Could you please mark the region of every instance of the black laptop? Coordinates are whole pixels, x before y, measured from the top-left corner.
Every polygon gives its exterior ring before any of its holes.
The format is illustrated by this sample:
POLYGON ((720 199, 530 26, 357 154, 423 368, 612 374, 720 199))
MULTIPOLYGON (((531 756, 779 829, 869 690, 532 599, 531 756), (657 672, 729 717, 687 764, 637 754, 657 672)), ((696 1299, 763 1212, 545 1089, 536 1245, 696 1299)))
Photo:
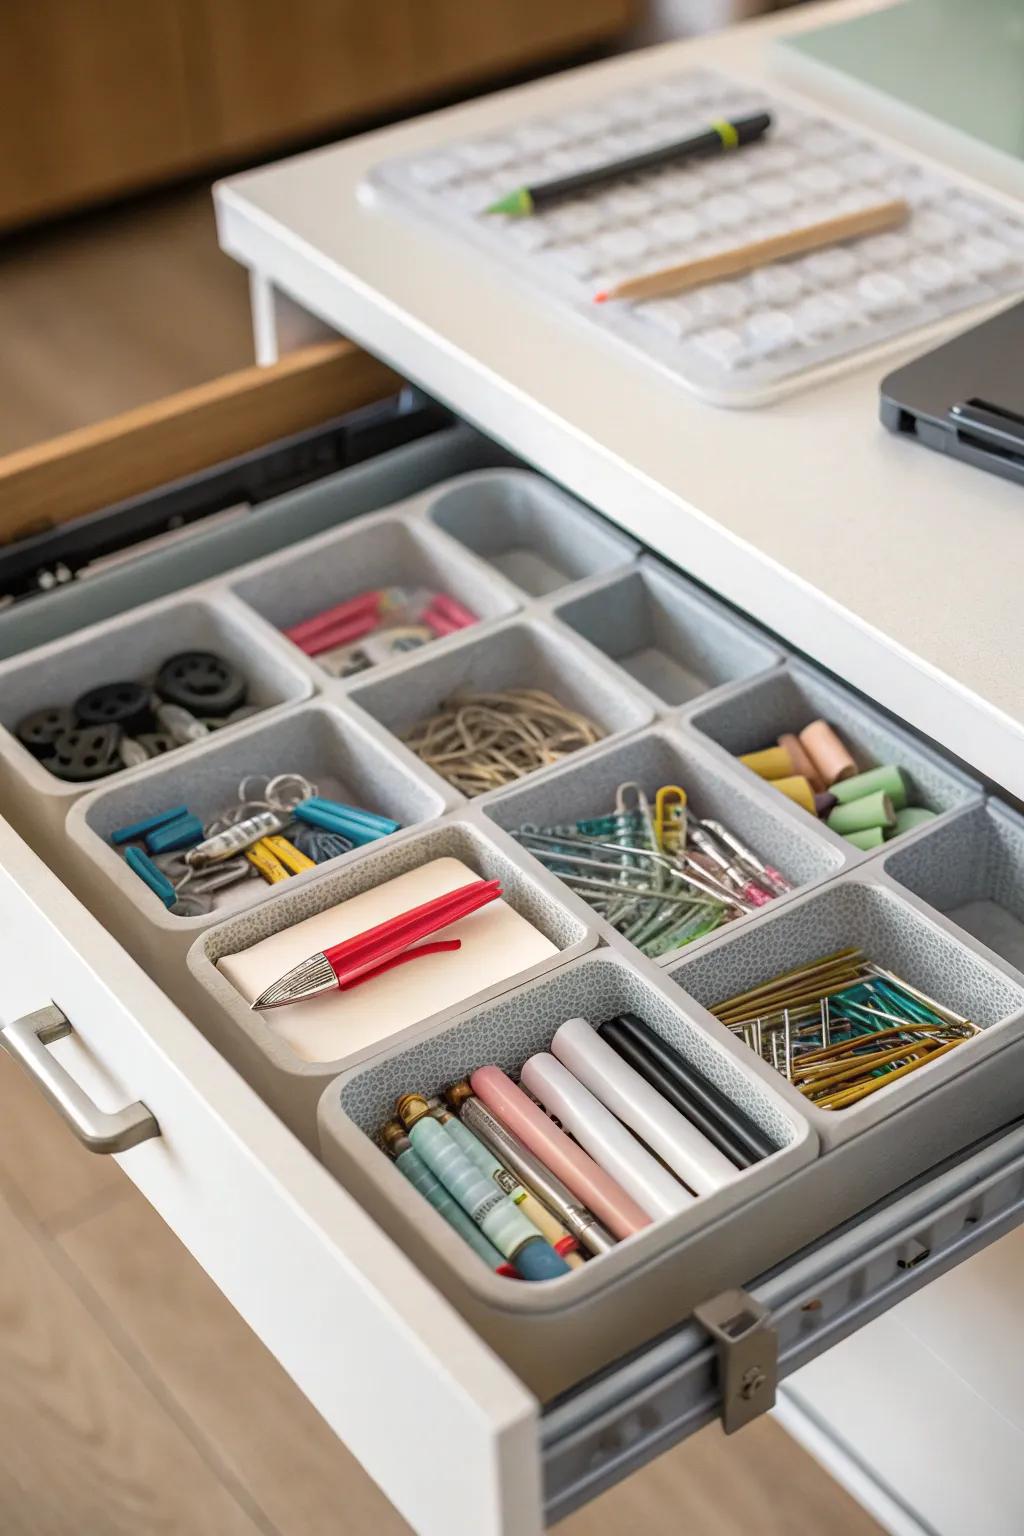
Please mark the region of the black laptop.
POLYGON ((1024 485, 1024 301, 1004 311, 888 375, 881 383, 880 413, 883 424, 892 432, 913 436, 924 445, 1024 485))

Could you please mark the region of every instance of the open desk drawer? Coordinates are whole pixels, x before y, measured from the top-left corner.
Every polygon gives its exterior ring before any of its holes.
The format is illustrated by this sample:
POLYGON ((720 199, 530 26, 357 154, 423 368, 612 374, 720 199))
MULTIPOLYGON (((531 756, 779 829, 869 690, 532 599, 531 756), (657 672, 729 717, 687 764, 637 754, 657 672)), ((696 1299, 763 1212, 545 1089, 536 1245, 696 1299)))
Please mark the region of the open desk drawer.
MULTIPOLYGON (((721 1412, 730 1428, 770 1406, 775 1382, 1004 1232, 1024 1217, 1024 1124, 963 1151, 762 1278, 744 1275, 747 1291, 677 1320, 666 1335, 545 1404, 501 1361, 374 1221, 204 1039, 200 1032, 8 824, 0 822, 0 1020, 5 1025, 56 1004, 71 1027, 65 1037, 41 1048, 103 1112, 143 1105, 155 1123, 148 1138, 117 1154, 120 1164, 417 1531, 431 1536, 532 1536, 721 1412)), ((0 620, 0 647, 7 655, 139 602, 189 582, 274 548, 455 474, 508 462, 500 452, 456 427, 348 472, 349 510, 310 498, 294 504, 294 524, 284 531, 259 515, 229 528, 198 530, 194 540, 168 545, 123 569, 16 607, 0 620)), ((67 517, 140 489, 138 440, 129 429, 122 476, 114 432, 100 443, 101 475, 76 494, 72 454, 62 469, 0 476, 0 490, 28 488, 23 521, 35 520, 42 505, 67 517)), ((321 418, 367 401, 393 386, 391 376, 354 354, 358 386, 348 392, 337 375, 316 403, 321 418)), ((165 456, 167 475, 204 469, 218 458, 208 436, 200 459, 165 456)), ((236 455, 248 446, 234 425, 219 452, 236 455)), ((313 421, 308 402, 284 424, 297 431, 313 421)), ((8 529, 22 516, 10 499, 1 507, 8 529)), ((75 880, 87 903, 91 894, 87 868, 75 880)))

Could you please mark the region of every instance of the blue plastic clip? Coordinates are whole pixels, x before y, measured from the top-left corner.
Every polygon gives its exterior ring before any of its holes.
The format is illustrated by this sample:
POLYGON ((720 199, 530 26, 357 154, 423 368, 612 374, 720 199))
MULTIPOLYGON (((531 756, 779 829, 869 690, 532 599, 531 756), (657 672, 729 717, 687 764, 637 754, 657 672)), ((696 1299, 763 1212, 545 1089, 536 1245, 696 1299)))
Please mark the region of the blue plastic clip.
POLYGON ((203 840, 205 834, 203 823, 193 815, 187 813, 149 833, 146 838, 146 846, 151 854, 167 853, 193 846, 203 840))
POLYGON ((335 832, 347 839, 355 846, 362 846, 385 836, 399 829, 400 823, 381 817, 368 817, 368 813, 360 813, 358 817, 351 814, 351 808, 327 802, 315 803, 305 801, 296 806, 293 813, 297 819, 329 831, 335 832))
POLYGON ((110 839, 113 844, 119 845, 142 838, 150 832, 189 814, 187 806, 180 806, 156 814, 133 824, 114 830, 110 839))
POLYGON ((128 865, 150 888, 161 900, 169 909, 176 901, 176 890, 172 883, 141 849, 134 847, 128 847, 125 852, 125 860, 128 865))

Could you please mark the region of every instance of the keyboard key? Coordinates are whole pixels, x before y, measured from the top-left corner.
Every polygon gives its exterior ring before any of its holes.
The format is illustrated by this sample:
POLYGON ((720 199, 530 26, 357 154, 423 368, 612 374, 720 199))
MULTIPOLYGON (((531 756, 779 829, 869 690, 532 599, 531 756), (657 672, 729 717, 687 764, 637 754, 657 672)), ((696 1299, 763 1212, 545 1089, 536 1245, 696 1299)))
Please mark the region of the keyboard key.
POLYGON ((803 264, 806 274, 815 282, 824 287, 836 285, 848 281, 856 275, 859 265, 856 255, 849 249, 837 246, 812 253, 807 256, 803 264))
POLYGON ((842 177, 832 166, 822 163, 812 163, 800 167, 793 172, 792 181, 805 192, 815 195, 832 195, 841 190, 843 185, 842 177))
POLYGON ((887 272, 876 271, 863 274, 856 286, 856 293, 867 312, 878 314, 890 313, 914 302, 913 297, 906 283, 899 277, 887 272))
POLYGON ((692 343, 706 358, 720 366, 729 369, 735 367, 746 354, 746 346, 743 337, 735 330, 723 327, 697 333, 692 339, 692 343))
POLYGON ((804 290, 802 277, 792 264, 766 266, 751 273, 748 281, 751 291, 761 301, 768 301, 774 304, 788 304, 798 298, 804 290))
POLYGON ((892 233, 884 233, 868 237, 858 242, 858 253, 865 263, 880 266, 895 265, 905 260, 911 249, 910 241, 905 235, 892 233))
POLYGON ((914 257, 908 264, 906 270, 908 281, 922 291, 930 294, 943 292, 956 286, 961 279, 956 268, 947 258, 931 253, 923 253, 914 257))
POLYGON ((750 350, 758 355, 769 355, 793 345, 797 339, 797 328, 793 317, 789 312, 779 309, 766 309, 754 312, 747 320, 745 330, 746 341, 750 350))
POLYGON ((698 237, 703 229, 699 220, 691 214, 681 211, 676 211, 663 214, 651 221, 650 229, 653 236, 659 244, 684 245, 698 237))
POLYGON ((594 241, 594 248, 605 258, 618 262, 630 262, 643 257, 649 248, 649 238, 646 232, 630 227, 619 227, 598 235, 594 241))
POLYGON ((702 206, 701 213, 708 223, 717 228, 732 229, 746 223, 750 220, 753 211, 747 198, 734 194, 723 193, 707 200, 702 206))
POLYGON ((793 316, 798 334, 805 340, 815 340, 820 337, 832 334, 848 325, 853 319, 852 305, 833 294, 821 293, 806 298, 794 309, 793 316))
POLYGON ((979 235, 975 235, 959 246, 955 257, 971 272, 980 276, 990 276, 1003 270, 1013 262, 1012 253, 997 240, 979 235))
POLYGON ((798 193, 788 180, 770 180, 754 184, 749 187, 749 194, 752 200, 762 208, 772 212, 788 210, 799 201, 798 193))
POLYGON ((708 285, 693 291, 688 297, 689 305, 698 321, 703 324, 720 321, 732 321, 741 317, 747 310, 748 298, 741 283, 723 282, 708 285))
POLYGON ((859 150, 840 159, 837 168, 842 176, 849 181, 876 184, 886 177, 892 166, 883 155, 869 150, 859 150))

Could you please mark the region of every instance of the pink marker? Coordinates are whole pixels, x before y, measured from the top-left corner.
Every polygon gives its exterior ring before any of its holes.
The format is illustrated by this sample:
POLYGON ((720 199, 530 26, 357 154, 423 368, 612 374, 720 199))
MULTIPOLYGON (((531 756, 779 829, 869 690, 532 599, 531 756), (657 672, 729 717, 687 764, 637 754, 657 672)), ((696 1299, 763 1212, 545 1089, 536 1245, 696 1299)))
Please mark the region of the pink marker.
POLYGON ((576 1197, 592 1211, 616 1237, 622 1239, 651 1224, 651 1218, 622 1188, 620 1184, 596 1164, 592 1158, 558 1128, 540 1108, 497 1065, 478 1068, 469 1078, 473 1091, 493 1114, 560 1178, 576 1197))

